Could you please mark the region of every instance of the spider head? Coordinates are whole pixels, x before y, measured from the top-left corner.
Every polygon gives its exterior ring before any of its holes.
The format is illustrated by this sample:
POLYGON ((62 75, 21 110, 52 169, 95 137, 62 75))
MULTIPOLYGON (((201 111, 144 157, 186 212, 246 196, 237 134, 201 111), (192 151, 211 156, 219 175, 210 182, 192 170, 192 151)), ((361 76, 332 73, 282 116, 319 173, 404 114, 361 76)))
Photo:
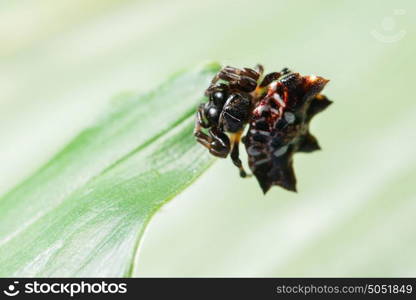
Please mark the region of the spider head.
POLYGON ((209 101, 204 104, 203 109, 203 113, 211 128, 212 127, 218 127, 219 119, 221 113, 223 109, 225 103, 230 94, 228 86, 224 84, 219 84, 219 85, 209 88, 205 93, 209 101))

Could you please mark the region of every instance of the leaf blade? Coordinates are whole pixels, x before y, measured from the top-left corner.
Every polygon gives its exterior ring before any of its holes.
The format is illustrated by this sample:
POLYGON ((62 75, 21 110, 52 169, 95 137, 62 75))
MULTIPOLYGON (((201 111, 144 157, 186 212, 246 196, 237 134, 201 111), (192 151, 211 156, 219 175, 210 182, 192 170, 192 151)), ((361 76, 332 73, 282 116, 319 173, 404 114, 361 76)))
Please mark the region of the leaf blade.
POLYGON ((1 218, 0 241, 0 276, 123 276, 128 274, 133 262, 134 250, 149 219, 158 208, 184 188, 208 167, 212 160, 195 142, 192 137, 193 111, 197 102, 201 101, 201 92, 219 66, 212 64, 198 70, 177 74, 158 90, 141 97, 142 102, 130 100, 116 109, 90 129, 86 130, 36 174, 0 199, 0 210, 5 216, 1 218), (175 105, 166 107, 168 99, 173 99, 175 105), (118 143, 115 150, 111 148, 114 139, 118 143), (47 192, 43 199, 38 198, 47 192), (27 219, 33 220, 25 225, 27 219))

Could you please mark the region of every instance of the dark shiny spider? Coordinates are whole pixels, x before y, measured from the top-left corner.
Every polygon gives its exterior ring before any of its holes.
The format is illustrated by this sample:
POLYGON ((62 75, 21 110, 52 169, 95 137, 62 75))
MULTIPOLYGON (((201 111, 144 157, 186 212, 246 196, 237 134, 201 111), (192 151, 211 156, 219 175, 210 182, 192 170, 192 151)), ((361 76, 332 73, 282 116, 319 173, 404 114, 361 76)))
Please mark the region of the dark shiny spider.
POLYGON ((239 168, 241 177, 248 176, 239 157, 239 141, 243 139, 248 155, 250 168, 257 179, 264 193, 268 191, 272 185, 277 185, 292 191, 296 191, 296 180, 293 169, 292 157, 295 152, 309 152, 320 149, 316 140, 309 132, 309 122, 315 114, 325 109, 332 102, 319 93, 328 81, 322 77, 312 76, 302 76, 298 73, 293 73, 286 68, 279 72, 273 72, 263 76, 263 67, 259 64, 255 69, 247 68, 240 69, 228 66, 223 68, 213 79, 205 94, 208 98, 208 102, 200 105, 197 112, 194 134, 198 142, 208 149, 211 154, 218 157, 225 158, 231 151, 231 158, 234 164, 239 168), (246 124, 250 124, 247 134, 242 138, 243 132, 246 124))

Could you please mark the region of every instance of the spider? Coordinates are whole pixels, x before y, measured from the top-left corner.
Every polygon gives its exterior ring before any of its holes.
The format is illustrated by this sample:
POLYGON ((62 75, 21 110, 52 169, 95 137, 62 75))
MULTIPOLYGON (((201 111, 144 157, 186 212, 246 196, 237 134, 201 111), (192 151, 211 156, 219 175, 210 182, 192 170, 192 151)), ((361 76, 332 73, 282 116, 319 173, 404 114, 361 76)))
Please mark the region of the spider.
POLYGON ((263 66, 257 65, 254 69, 248 68, 241 69, 227 66, 218 72, 205 92, 209 102, 200 104, 197 111, 194 132, 197 141, 209 150, 211 154, 218 157, 225 158, 230 154, 231 159, 239 171, 241 177, 248 176, 239 157, 239 145, 240 141, 244 142, 247 151, 250 169, 257 179, 264 193, 268 191, 272 185, 278 185, 288 190, 296 191, 296 180, 293 169, 292 157, 295 152, 310 152, 320 149, 316 140, 309 132, 309 122, 314 115, 333 103, 320 93, 328 81, 322 77, 314 76, 303 76, 286 68, 279 72, 273 72, 263 76, 264 70, 263 66), (246 135, 242 137, 247 123, 249 127, 246 135))

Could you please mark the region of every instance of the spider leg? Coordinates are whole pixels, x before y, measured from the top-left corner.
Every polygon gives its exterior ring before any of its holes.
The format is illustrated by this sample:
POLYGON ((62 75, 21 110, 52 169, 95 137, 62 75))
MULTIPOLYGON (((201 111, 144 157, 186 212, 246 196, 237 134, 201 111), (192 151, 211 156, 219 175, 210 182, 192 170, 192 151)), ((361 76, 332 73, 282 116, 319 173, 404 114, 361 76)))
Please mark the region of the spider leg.
POLYGON ((202 105, 200 105, 196 115, 195 122, 194 130, 193 133, 196 138, 197 141, 205 147, 209 149, 212 139, 206 134, 202 131, 202 127, 207 129, 207 124, 203 121, 202 112, 202 105))
POLYGON ((230 151, 230 141, 228 137, 225 133, 221 131, 216 128, 212 128, 209 132, 210 135, 212 139, 209 150, 212 155, 223 158, 227 157, 227 156, 230 151))
POLYGON ((218 75, 220 79, 227 81, 231 84, 229 85, 232 86, 242 90, 246 92, 250 92, 254 90, 257 86, 257 81, 254 79, 248 76, 244 75, 240 75, 233 73, 229 72, 221 71, 218 75))
POLYGON ((202 107, 200 106, 195 119, 194 135, 199 143, 209 150, 209 152, 215 156, 223 158, 227 156, 230 151, 230 142, 227 135, 217 129, 213 129, 209 130, 209 135, 208 135, 202 131, 202 128, 207 128, 208 124, 203 122, 202 113, 202 107))
POLYGON ((257 64, 254 69, 259 75, 260 78, 264 73, 264 69, 263 65, 259 64, 257 64))
POLYGON ((250 92, 254 91, 257 86, 257 82, 260 77, 263 70, 262 66, 259 65, 255 68, 259 68, 259 72, 255 70, 250 68, 246 68, 240 69, 229 66, 227 66, 220 70, 214 77, 211 82, 210 86, 206 91, 210 91, 220 79, 229 82, 230 87, 241 90, 246 92, 250 92))
POLYGON ((211 81, 210 86, 210 87, 214 86, 216 82, 220 79, 219 77, 219 73, 217 73, 213 78, 211 81))
POLYGON ((217 84, 213 83, 215 84, 210 84, 210 85, 205 91, 205 96, 209 96, 209 95, 218 91, 223 92, 227 92, 228 95, 230 89, 229 85, 223 83, 217 84))
POLYGON ((286 75, 287 74, 292 73, 292 72, 289 68, 285 67, 281 70, 282 75, 286 75))
POLYGON ((234 164, 234 165, 238 167, 240 171, 240 176, 244 178, 245 177, 249 177, 252 175, 250 174, 248 175, 245 170, 239 157, 239 145, 241 137, 243 131, 242 130, 239 132, 231 134, 231 144, 232 148, 231 153, 231 158, 234 164))
MULTIPOLYGON (((246 76, 255 80, 258 80, 261 74, 255 70, 250 68, 246 68, 240 69, 233 67, 229 66, 225 66, 227 67, 222 68, 214 77, 211 82, 211 85, 215 84, 219 79, 223 79, 221 74, 233 74, 241 76, 246 76)), ((263 70, 261 65, 257 65, 256 68, 259 66, 260 69, 263 70)))
POLYGON ((225 66, 220 72, 221 73, 233 74, 241 76, 246 76, 255 80, 258 80, 259 76, 260 78, 260 73, 255 70, 250 68, 246 68, 240 69, 233 67, 229 66, 225 66))
POLYGON ((281 75, 281 73, 277 72, 273 72, 264 76, 264 77, 259 86, 260 87, 264 87, 268 85, 275 80, 277 80, 281 75))
POLYGON ((208 149, 211 154, 217 157, 224 158, 226 158, 228 154, 230 151, 230 147, 228 137, 224 134, 223 136, 219 136, 214 133, 214 135, 210 130, 210 135, 205 134, 201 131, 196 131, 194 134, 196 138, 197 141, 206 148, 208 149))
POLYGON ((259 73, 252 69, 248 68, 240 69, 228 66, 226 66, 217 73, 212 80, 210 86, 207 90, 211 90, 220 79, 229 82, 230 86, 247 92, 251 92, 255 89, 257 85, 257 81, 260 75, 259 73))
POLYGON ((196 116, 195 123, 194 134, 196 130, 197 131, 200 131, 201 127, 206 128, 210 127, 209 126, 209 125, 205 119, 203 114, 204 108, 204 103, 201 103, 198 108, 196 116))

